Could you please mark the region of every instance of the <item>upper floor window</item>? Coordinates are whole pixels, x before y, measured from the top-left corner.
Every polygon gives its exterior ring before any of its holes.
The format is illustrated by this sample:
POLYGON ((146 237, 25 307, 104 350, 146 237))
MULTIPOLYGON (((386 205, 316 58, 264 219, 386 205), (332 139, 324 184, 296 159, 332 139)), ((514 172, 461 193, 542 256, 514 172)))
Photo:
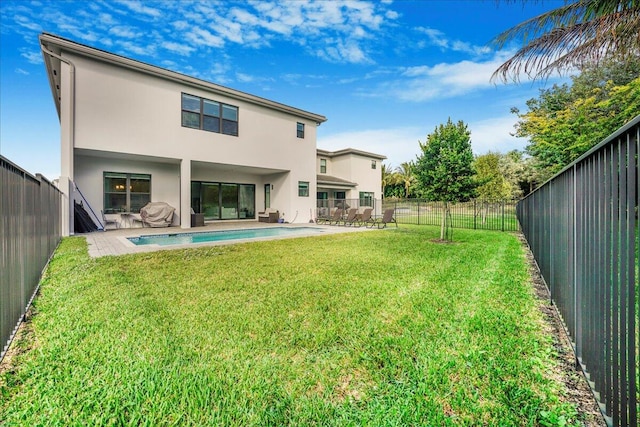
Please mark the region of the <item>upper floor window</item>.
POLYGON ((301 197, 309 197, 309 182, 307 182, 299 181, 298 186, 298 190, 300 198, 301 197))
POLYGON ((192 128, 213 132, 236 136, 238 135, 238 107, 221 103, 211 100, 183 93, 182 96, 182 126, 192 128))
POLYGON ((320 173, 326 173, 327 171, 327 166, 326 159, 320 159, 320 173))
POLYGON ((376 166, 376 161, 374 160, 372 160, 371 165, 371 169, 376 169, 377 165, 376 166))
POLYGON ((305 126, 304 123, 297 122, 297 137, 300 138, 304 138, 304 130, 305 126))
POLYGON ((116 173, 112 172, 104 172, 104 209, 105 213, 125 212, 139 212, 151 199, 151 175, 147 174, 116 173))

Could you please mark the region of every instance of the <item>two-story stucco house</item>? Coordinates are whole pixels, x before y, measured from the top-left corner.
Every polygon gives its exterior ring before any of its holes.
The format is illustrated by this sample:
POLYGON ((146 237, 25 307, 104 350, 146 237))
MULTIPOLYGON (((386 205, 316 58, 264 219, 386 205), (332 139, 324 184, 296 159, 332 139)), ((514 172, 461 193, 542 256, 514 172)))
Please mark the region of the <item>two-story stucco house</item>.
POLYGON ((335 201, 346 200, 352 206, 373 206, 375 200, 381 199, 381 161, 387 158, 381 155, 349 148, 333 152, 317 149, 317 197, 319 206, 331 206, 331 203, 326 204, 322 201, 335 201))
MULTIPOLYGON (((288 222, 306 223, 313 219, 316 206, 318 159, 316 128, 327 119, 323 116, 84 45, 44 32, 40 41, 51 89, 61 124, 61 175, 58 186, 68 197, 63 214, 63 235, 74 233, 74 200, 81 199, 93 213, 137 213, 147 202, 165 202, 174 207, 173 225, 191 228, 191 212, 204 213, 204 220, 256 220, 257 213, 268 207, 278 210, 281 217, 288 222)), ((369 191, 379 191, 381 185, 368 184, 369 191)), ((354 182, 354 176, 348 173, 343 178, 354 182)))

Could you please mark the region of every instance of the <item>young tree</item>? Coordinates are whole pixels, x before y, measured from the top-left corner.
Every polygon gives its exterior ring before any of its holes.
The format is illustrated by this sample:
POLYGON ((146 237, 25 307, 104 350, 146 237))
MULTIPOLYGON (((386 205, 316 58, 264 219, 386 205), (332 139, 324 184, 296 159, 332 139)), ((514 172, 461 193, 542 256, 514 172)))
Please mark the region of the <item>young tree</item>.
POLYGON ((495 205, 506 199, 510 199, 513 192, 512 186, 506 179, 500 167, 501 154, 492 152, 476 157, 474 164, 474 168, 476 172, 476 182, 478 186, 476 192, 482 203, 482 223, 484 224, 490 208, 495 205))
POLYGON ((493 78, 499 77, 506 82, 510 76, 517 81, 521 72, 538 77, 548 77, 552 73, 599 62, 605 59, 615 58, 621 61, 637 58, 640 53, 640 0, 575 0, 568 1, 562 6, 526 21, 502 33, 495 38, 494 42, 500 49, 512 40, 523 40, 524 46, 494 72, 493 78))
POLYGON ((422 153, 418 156, 415 166, 416 177, 423 189, 427 198, 434 201, 440 201, 444 203, 440 236, 440 240, 448 240, 450 203, 468 200, 474 195, 475 183, 473 179, 474 173, 472 164, 474 159, 471 146, 470 132, 463 120, 455 124, 449 118, 446 124, 437 126, 433 133, 429 134, 425 143, 418 142, 422 153))
POLYGON ((539 185, 545 181, 550 177, 542 174, 535 158, 529 156, 525 156, 524 152, 517 150, 513 150, 501 156, 500 161, 500 170, 507 181, 511 184, 512 190, 511 198, 516 199, 524 196, 530 193, 539 185))

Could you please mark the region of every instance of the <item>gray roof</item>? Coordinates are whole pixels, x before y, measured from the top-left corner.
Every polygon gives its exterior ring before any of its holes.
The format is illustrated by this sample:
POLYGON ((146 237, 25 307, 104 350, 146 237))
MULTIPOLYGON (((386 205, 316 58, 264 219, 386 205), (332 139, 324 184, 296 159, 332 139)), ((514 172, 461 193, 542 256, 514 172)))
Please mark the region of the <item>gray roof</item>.
POLYGON ((323 174, 317 174, 317 184, 320 185, 322 184, 327 185, 331 185, 345 187, 356 187, 358 184, 347 180, 329 175, 323 174))
POLYGON ((382 160, 388 159, 383 155, 378 154, 364 151, 351 148, 347 148, 333 152, 321 149, 317 149, 317 154, 326 157, 335 157, 345 155, 353 154, 375 159, 382 160))

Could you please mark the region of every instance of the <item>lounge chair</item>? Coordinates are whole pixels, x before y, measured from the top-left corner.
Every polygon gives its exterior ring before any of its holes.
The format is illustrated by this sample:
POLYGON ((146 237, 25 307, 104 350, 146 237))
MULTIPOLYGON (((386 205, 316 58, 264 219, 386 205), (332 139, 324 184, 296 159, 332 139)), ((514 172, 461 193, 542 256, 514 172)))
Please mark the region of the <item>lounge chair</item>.
POLYGON ((279 212, 278 210, 271 208, 266 208, 265 211, 261 212, 258 213, 258 222, 273 223, 277 223, 280 217, 279 212))
POLYGON ((355 225, 359 227, 363 225, 367 225, 373 222, 372 215, 373 208, 366 208, 356 219, 355 225))
POLYGON ((327 223, 333 214, 335 210, 335 208, 330 210, 325 207, 321 207, 323 208, 318 208, 318 214, 315 222, 318 224, 322 224, 327 223))
POLYGON ((328 222, 329 225, 335 225, 339 224, 342 220, 344 211, 340 208, 336 209, 331 217, 328 222))
POLYGON ((356 218, 358 213, 358 209, 356 208, 350 208, 348 212, 346 217, 342 220, 341 219, 342 225, 348 226, 346 225, 352 225, 356 222, 356 218))
POLYGON ((101 210, 102 219, 104 223, 104 231, 106 231, 108 225, 115 225, 115 228, 118 229, 119 227, 119 220, 115 219, 110 219, 105 215, 104 211, 101 210))
POLYGON ((374 219, 371 223, 371 228, 375 226, 379 228, 385 228, 388 223, 395 223, 396 227, 398 227, 397 222, 393 216, 394 212, 394 208, 390 208, 385 210, 382 216, 374 219))

